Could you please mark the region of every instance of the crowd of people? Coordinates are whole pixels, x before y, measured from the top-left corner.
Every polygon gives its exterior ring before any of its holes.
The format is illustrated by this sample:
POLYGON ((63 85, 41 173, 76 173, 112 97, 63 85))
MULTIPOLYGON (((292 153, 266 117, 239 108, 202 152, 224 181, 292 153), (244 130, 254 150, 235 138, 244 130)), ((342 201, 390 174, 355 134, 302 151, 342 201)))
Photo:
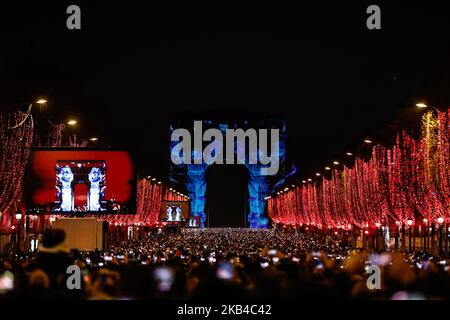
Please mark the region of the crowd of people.
POLYGON ((397 252, 368 252, 326 239, 319 235, 279 230, 221 229, 191 229, 176 233, 149 233, 142 239, 118 243, 106 249, 87 252, 69 251, 64 245, 64 231, 54 229, 48 230, 37 254, 27 254, 5 249, 0 258, 0 299, 42 298, 107 300, 112 299, 190 299, 209 300, 320 299, 450 299, 450 280, 449 261, 420 252, 408 254, 397 252), (69 289, 68 284, 71 273, 66 270, 71 265, 77 265, 80 271, 80 288, 69 289), (368 286, 371 265, 380 266, 380 289, 368 286))

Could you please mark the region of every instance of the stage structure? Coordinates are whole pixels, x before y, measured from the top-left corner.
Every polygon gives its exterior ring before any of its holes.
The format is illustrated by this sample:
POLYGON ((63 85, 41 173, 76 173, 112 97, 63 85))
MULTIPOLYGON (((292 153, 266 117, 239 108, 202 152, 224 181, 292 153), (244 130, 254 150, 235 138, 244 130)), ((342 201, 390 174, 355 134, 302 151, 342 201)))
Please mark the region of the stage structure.
MULTIPOLYGON (((189 131, 192 137, 199 132, 194 132, 194 120, 198 124, 201 122, 202 133, 209 129, 219 129, 223 137, 226 137, 227 129, 241 129, 245 132, 249 129, 255 129, 257 133, 261 129, 266 129, 268 132, 268 144, 271 149, 270 134, 271 130, 278 130, 279 136, 278 151, 279 169, 275 175, 271 175, 263 174, 262 169, 267 168, 268 165, 249 163, 251 157, 260 157, 260 154, 249 154, 248 138, 246 142, 246 155, 244 164, 247 168, 249 172, 249 180, 248 184, 249 198, 249 207, 250 211, 248 215, 249 226, 252 228, 269 228, 269 220, 265 212, 266 201, 263 199, 269 195, 272 187, 278 181, 285 176, 285 165, 287 130, 286 121, 283 119, 265 119, 230 121, 228 120, 224 121, 220 119, 210 120, 188 117, 183 117, 182 119, 172 120, 170 126, 169 138, 170 144, 170 153, 180 143, 171 139, 173 132, 178 129, 185 129, 189 131)), ((188 164, 184 163, 178 164, 174 164, 171 160, 170 177, 172 183, 184 184, 190 199, 190 211, 191 217, 197 217, 200 221, 200 227, 204 227, 206 219, 205 206, 207 185, 205 175, 206 171, 210 164, 206 163, 200 154, 201 161, 192 161, 188 164)), ((195 159, 197 157, 195 145, 199 140, 192 138, 191 159, 195 159)), ((228 159, 224 146, 223 157, 223 165, 232 165, 226 164, 228 159)), ((201 140, 202 150, 212 142, 210 141, 205 141, 201 140)), ((233 156, 236 160, 238 144, 234 142, 234 152, 233 156)), ((223 144, 230 143, 224 139, 223 144)), ((256 153, 260 153, 259 149, 256 149, 256 153)), ((258 146, 260 146, 261 141, 258 141, 258 146)))

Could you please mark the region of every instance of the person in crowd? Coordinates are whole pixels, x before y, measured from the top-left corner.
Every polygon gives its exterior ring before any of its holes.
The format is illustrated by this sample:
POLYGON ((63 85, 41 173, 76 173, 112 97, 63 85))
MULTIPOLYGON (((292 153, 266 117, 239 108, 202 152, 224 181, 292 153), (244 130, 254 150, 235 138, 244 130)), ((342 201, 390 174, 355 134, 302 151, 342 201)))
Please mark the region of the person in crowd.
POLYGON ((369 252, 351 247, 347 244, 338 244, 312 233, 294 233, 282 230, 262 230, 222 228, 214 229, 193 229, 189 228, 180 233, 159 233, 149 234, 143 239, 113 244, 108 249, 85 252, 76 252, 73 258, 64 247, 64 233, 60 230, 48 230, 37 256, 28 256, 4 253, 0 259, 0 276, 7 271, 15 276, 15 287, 9 297, 19 298, 34 293, 65 292, 66 266, 76 263, 82 271, 83 277, 81 290, 57 297, 82 298, 99 300, 120 299, 190 299, 222 301, 229 299, 265 300, 270 299, 292 300, 311 299, 449 299, 450 276, 448 259, 430 256, 420 252, 408 254, 401 252, 369 252), (378 264, 381 270, 381 290, 372 290, 367 286, 368 268, 372 264, 378 264))
POLYGON ((65 232, 60 229, 47 229, 43 235, 43 239, 36 256, 29 264, 26 269, 27 270, 30 283, 41 291, 46 291, 58 298, 68 298, 71 296, 70 291, 67 285, 68 272, 69 266, 74 265, 74 260, 70 252, 65 243, 65 232))

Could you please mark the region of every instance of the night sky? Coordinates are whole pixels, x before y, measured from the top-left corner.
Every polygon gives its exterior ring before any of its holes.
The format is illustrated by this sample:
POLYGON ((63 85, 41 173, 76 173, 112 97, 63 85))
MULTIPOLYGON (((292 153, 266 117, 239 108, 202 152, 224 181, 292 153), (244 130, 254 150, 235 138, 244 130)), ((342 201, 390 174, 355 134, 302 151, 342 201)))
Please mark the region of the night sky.
POLYGON ((417 128, 420 112, 413 107, 419 100, 443 108, 448 106, 450 78, 450 20, 444 6, 429 4, 413 7, 408 2, 400 3, 398 7, 378 2, 382 10, 382 30, 371 31, 366 28, 366 5, 352 3, 331 5, 323 3, 312 6, 285 8, 253 8, 250 16, 232 6, 208 13, 195 9, 146 7, 136 4, 111 4, 107 2, 97 6, 82 5, 82 31, 66 30, 66 4, 22 6, 0 4, 0 105, 19 104, 24 110, 27 102, 44 95, 50 101, 45 116, 57 122, 73 117, 79 120, 79 136, 99 136, 99 145, 127 146, 136 153, 139 171, 165 178, 168 174, 168 120, 180 113, 251 114, 257 116, 281 115, 288 119, 289 132, 288 159, 299 168, 295 178, 299 181, 312 175, 334 160, 343 161, 345 152, 365 152, 360 143, 367 137, 385 144, 391 141, 394 133, 401 128, 417 128))

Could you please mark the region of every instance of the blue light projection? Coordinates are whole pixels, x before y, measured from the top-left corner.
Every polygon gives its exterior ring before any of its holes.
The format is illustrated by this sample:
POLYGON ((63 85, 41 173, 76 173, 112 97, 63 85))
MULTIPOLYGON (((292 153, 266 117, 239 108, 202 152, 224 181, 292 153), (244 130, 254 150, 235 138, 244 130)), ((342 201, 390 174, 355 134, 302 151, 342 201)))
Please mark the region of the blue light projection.
MULTIPOLYGON (((263 119, 265 120, 229 122, 208 120, 202 120, 202 127, 206 130, 210 128, 219 129, 225 137, 226 129, 236 129, 240 128, 246 130, 250 128, 259 129, 279 129, 279 150, 278 155, 280 163, 280 169, 277 175, 271 176, 261 174, 261 168, 268 167, 267 165, 249 163, 250 155, 245 158, 245 165, 249 171, 249 180, 248 184, 249 198, 249 205, 250 211, 248 215, 249 224, 251 228, 269 228, 269 220, 265 211, 266 204, 265 199, 270 193, 272 188, 271 184, 283 175, 286 152, 286 144, 287 134, 286 121, 277 119, 263 119)), ((190 198, 191 216, 200 218, 200 226, 204 228, 207 217, 205 213, 206 193, 207 184, 205 174, 209 165, 203 162, 200 164, 181 164, 175 165, 172 161, 170 173, 171 181, 176 182, 183 180, 188 194, 190 198)), ((169 136, 171 136, 173 131, 179 128, 187 129, 193 133, 193 122, 187 121, 172 121, 170 128, 169 136)), ((170 152, 178 142, 170 141, 170 152)), ((234 154, 236 155, 238 145, 234 144, 234 154)), ((191 151, 193 160, 195 157, 195 148, 191 151)), ((209 143, 203 142, 204 146, 209 143)))

